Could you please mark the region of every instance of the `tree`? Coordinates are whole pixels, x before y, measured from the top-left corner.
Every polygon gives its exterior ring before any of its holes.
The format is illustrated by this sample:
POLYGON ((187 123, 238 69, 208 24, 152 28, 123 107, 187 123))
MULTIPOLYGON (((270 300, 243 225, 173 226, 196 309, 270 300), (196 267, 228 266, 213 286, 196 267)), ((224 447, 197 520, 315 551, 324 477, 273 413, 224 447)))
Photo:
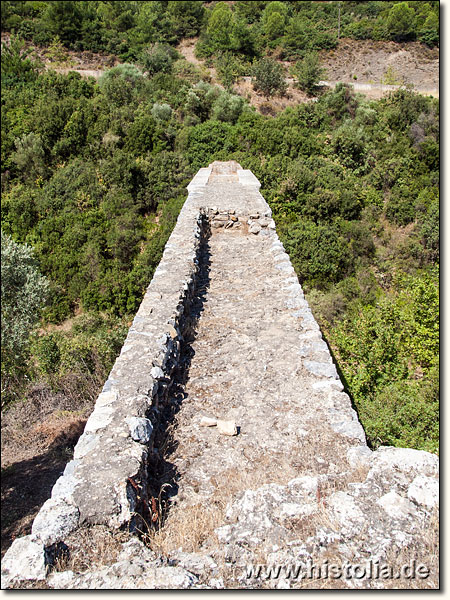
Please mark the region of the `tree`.
POLYGON ((274 60, 269 58, 263 58, 255 63, 252 68, 253 86, 256 91, 261 91, 267 99, 268 98, 278 93, 283 96, 287 88, 284 71, 282 66, 274 60))
POLYGON ((265 0, 242 0, 235 3, 235 9, 237 14, 245 19, 249 23, 253 23, 259 20, 261 13, 264 9, 267 3, 265 0))
POLYGON ((264 31, 270 40, 274 40, 282 36, 284 32, 285 26, 285 20, 281 14, 277 12, 271 14, 266 23, 264 27, 264 31))
POLYGON ((191 37, 197 35, 200 30, 204 13, 203 2, 194 0, 178 0, 176 1, 169 1, 167 9, 170 15, 174 31, 178 38, 185 37, 191 37))
POLYGON ((48 281, 39 272, 30 247, 18 244, 9 236, 1 231, 1 366, 2 376, 10 377, 15 375, 18 368, 24 363, 24 354, 27 348, 30 334, 39 316, 39 311, 42 306, 48 291, 48 281))
POLYGON ((297 79, 297 83, 298 87, 309 95, 313 95, 316 90, 320 80, 324 75, 324 70, 321 66, 318 54, 315 52, 311 52, 301 61, 297 62, 294 68, 294 74, 297 79))
POLYGON ((432 47, 439 44, 439 17, 434 13, 430 13, 422 26, 419 31, 419 39, 423 42, 432 47))
POLYGON ((221 82, 228 92, 232 89, 233 85, 237 80, 241 73, 242 67, 238 61, 231 52, 227 52, 220 55, 215 65, 219 77, 221 82))
POLYGON ((209 17, 207 28, 207 35, 215 49, 225 50, 230 49, 231 40, 230 39, 233 27, 233 14, 227 3, 223 2, 219 2, 214 7, 209 17))
POLYGON ((1 64, 2 86, 4 81, 27 80, 35 79, 39 72, 43 67, 42 63, 34 56, 31 50, 26 48, 25 41, 14 35, 10 38, 9 44, 1 42, 1 64))
POLYGON ((62 42, 68 44, 72 44, 77 40, 82 24, 82 17, 77 2, 56 0, 48 3, 43 19, 49 29, 54 35, 58 35, 62 42))
POLYGON ((255 56, 256 52, 256 38, 251 27, 247 25, 244 19, 240 18, 234 18, 230 36, 230 47, 233 51, 250 56, 255 56))
POLYGON ((389 11, 386 22, 386 28, 390 37, 396 41, 400 41, 408 39, 414 35, 414 26, 415 12, 413 8, 409 7, 408 2, 402 2, 394 5, 389 11))
POLYGON ((264 10, 261 21, 262 22, 263 30, 270 40, 273 40, 282 36, 285 29, 288 10, 284 2, 275 1, 269 3, 264 10))

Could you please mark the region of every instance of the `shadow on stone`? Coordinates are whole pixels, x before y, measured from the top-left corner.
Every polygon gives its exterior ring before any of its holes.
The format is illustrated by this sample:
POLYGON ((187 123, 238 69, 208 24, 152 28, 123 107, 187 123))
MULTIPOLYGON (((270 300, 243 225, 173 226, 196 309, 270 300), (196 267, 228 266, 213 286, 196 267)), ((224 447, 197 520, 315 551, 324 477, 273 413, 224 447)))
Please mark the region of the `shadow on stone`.
POLYGON ((211 254, 209 242, 210 230, 208 222, 205 222, 204 237, 200 245, 198 256, 198 271, 192 299, 179 325, 182 333, 181 354, 179 364, 174 374, 166 403, 162 411, 161 419, 158 428, 155 433, 154 454, 148 465, 149 480, 148 485, 150 501, 156 502, 161 514, 153 525, 155 529, 161 528, 164 524, 172 499, 177 496, 179 475, 176 467, 170 460, 178 445, 173 435, 176 416, 183 403, 188 397, 185 386, 189 378, 189 371, 195 352, 192 346, 197 337, 198 323, 204 310, 204 306, 207 300, 210 283, 210 258, 211 254))

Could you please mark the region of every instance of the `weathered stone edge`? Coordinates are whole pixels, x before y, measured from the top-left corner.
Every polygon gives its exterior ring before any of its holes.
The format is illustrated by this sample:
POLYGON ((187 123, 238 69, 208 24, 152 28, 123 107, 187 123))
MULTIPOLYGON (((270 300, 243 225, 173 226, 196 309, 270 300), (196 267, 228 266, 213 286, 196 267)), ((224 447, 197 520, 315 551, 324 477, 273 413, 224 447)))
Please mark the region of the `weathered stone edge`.
POLYGON ((118 527, 130 521, 136 506, 136 493, 129 480, 138 481, 145 492, 147 458, 152 451, 153 429, 157 424, 160 402, 168 388, 180 354, 181 331, 180 323, 193 295, 198 268, 200 244, 208 223, 203 210, 195 206, 201 186, 191 190, 178 218, 176 225, 165 247, 164 253, 131 326, 124 344, 74 450, 74 458, 67 464, 63 474, 54 485, 50 499, 44 503, 34 521, 31 534, 15 540, 6 553, 2 562, 2 589, 17 580, 44 580, 53 549, 83 523, 104 523, 112 527, 118 527))

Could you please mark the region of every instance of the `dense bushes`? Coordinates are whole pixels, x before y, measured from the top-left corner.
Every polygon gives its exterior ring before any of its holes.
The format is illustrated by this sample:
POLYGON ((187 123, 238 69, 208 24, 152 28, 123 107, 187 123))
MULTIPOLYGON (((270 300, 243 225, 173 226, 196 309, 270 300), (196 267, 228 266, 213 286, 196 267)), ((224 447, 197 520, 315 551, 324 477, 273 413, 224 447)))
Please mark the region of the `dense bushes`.
POLYGON ((22 386, 25 378, 29 344, 29 336, 34 326, 39 319, 41 308, 48 294, 48 280, 40 274, 30 247, 15 243, 13 239, 2 231, 1 236, 1 361, 2 383, 2 406, 15 398, 22 386))
POLYGON ((203 2, 194 0, 159 2, 121 2, 79 1, 23 2, 8 1, 2 4, 2 30, 13 31, 39 45, 49 44, 57 35, 67 47, 79 50, 104 51, 120 55, 123 60, 136 59, 146 45, 157 42, 173 43, 185 36, 193 36, 199 33, 203 19, 204 10, 203 2))
POLYGON ((338 359, 354 398, 370 441, 375 445, 404 445, 436 451, 438 446, 438 345, 439 323, 437 271, 433 271, 431 275, 422 273, 395 281, 391 291, 375 305, 356 305, 348 318, 337 324, 331 335, 338 354, 338 359))

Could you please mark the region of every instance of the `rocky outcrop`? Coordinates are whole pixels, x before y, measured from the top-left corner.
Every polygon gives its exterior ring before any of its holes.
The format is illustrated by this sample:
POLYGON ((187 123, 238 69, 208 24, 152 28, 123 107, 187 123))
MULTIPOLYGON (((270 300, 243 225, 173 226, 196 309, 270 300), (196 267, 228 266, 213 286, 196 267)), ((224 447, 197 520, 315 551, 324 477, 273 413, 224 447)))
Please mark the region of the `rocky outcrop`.
POLYGON ((434 535, 438 502, 438 457, 410 449, 382 448, 373 453, 367 446, 364 431, 340 380, 327 345, 312 314, 289 258, 277 236, 270 210, 253 175, 232 163, 216 163, 200 171, 188 187, 189 195, 121 351, 67 467, 34 522, 31 535, 14 541, 2 564, 3 587, 20 586, 23 581, 42 581, 54 589, 126 589, 363 587, 437 587, 436 541, 434 535), (72 551, 72 539, 82 527, 103 525, 111 529, 136 530, 139 518, 159 524, 141 541, 135 537, 123 543, 117 557, 108 564, 56 571, 52 566, 58 553, 72 551), (324 577, 324 566, 361 565, 368 561, 394 569, 409 568, 397 578, 358 576, 324 577), (420 571, 408 579, 411 560, 420 571), (163 502, 169 513, 163 518, 157 503, 163 502), (170 417, 170 444, 164 431, 170 417))

